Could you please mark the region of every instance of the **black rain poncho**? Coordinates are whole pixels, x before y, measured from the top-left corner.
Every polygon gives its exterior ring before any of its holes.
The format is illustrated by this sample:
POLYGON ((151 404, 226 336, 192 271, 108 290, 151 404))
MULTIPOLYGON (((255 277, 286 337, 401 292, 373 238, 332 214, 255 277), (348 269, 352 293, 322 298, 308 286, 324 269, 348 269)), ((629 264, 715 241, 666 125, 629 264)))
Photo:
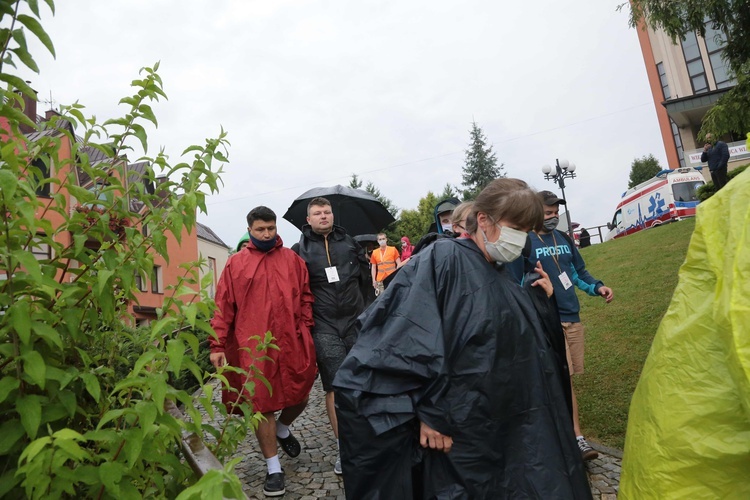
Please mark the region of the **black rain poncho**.
POLYGON ((349 499, 460 498, 591 498, 586 474, 575 439, 559 363, 551 349, 529 295, 506 272, 498 272, 470 239, 441 239, 434 243, 406 265, 382 296, 359 318, 361 328, 358 340, 334 380, 346 495, 349 499), (451 453, 423 450, 418 444, 419 420, 454 439, 451 453))

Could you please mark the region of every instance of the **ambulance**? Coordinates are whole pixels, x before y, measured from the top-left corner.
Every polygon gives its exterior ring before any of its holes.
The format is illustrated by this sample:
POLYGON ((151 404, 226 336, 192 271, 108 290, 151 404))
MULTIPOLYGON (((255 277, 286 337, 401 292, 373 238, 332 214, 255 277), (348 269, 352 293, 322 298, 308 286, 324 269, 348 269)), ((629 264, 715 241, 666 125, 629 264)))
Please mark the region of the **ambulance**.
POLYGON ((612 221, 607 225, 610 230, 606 236, 605 241, 634 233, 644 229, 694 216, 698 202, 696 190, 706 183, 703 176, 697 168, 686 167, 673 170, 662 170, 655 177, 636 186, 625 192, 615 211, 612 221))

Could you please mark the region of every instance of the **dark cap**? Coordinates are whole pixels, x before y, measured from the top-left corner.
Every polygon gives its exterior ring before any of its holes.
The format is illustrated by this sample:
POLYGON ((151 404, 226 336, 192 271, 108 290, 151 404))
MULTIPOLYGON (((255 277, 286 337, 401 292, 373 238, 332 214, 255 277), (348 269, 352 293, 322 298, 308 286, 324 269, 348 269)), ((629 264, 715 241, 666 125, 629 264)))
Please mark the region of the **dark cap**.
POLYGON ((453 198, 449 198, 439 202, 435 209, 435 214, 441 214, 447 212, 452 211, 461 203, 459 199, 453 198))
POLYGON ((550 191, 540 191, 539 194, 542 198, 543 204, 548 206, 560 204, 562 205, 566 205, 565 200, 561 199, 554 193, 550 191))

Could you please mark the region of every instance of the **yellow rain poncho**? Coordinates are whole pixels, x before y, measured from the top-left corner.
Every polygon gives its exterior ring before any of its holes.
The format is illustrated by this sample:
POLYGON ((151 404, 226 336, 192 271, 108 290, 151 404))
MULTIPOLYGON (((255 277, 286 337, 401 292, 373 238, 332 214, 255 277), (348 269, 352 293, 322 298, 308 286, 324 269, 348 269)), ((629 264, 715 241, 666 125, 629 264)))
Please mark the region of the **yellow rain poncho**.
POLYGON ((732 180, 714 196, 698 207, 696 226, 671 304, 656 335, 631 403, 619 495, 620 499, 679 499, 750 498, 750 168, 732 180))

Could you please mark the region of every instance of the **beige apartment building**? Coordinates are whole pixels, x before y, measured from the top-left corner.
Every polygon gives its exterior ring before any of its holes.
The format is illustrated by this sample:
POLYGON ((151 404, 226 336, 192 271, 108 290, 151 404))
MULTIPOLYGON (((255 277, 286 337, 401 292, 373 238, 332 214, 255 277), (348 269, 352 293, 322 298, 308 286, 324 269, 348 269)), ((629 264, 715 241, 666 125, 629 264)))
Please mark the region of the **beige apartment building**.
MULTIPOLYGON (((673 169, 681 167, 702 165, 700 160, 703 144, 698 143, 697 136, 704 116, 717 100, 735 84, 735 80, 722 58, 725 37, 722 32, 714 29, 711 23, 707 21, 705 38, 696 33, 689 34, 676 44, 662 30, 654 31, 650 28, 637 30, 664 144, 669 168, 673 169)), ((729 145, 730 152, 729 171, 735 166, 748 163, 750 159, 745 143, 745 136, 728 135, 720 138, 729 145)), ((704 177, 711 179, 708 171, 704 169, 704 177)))

